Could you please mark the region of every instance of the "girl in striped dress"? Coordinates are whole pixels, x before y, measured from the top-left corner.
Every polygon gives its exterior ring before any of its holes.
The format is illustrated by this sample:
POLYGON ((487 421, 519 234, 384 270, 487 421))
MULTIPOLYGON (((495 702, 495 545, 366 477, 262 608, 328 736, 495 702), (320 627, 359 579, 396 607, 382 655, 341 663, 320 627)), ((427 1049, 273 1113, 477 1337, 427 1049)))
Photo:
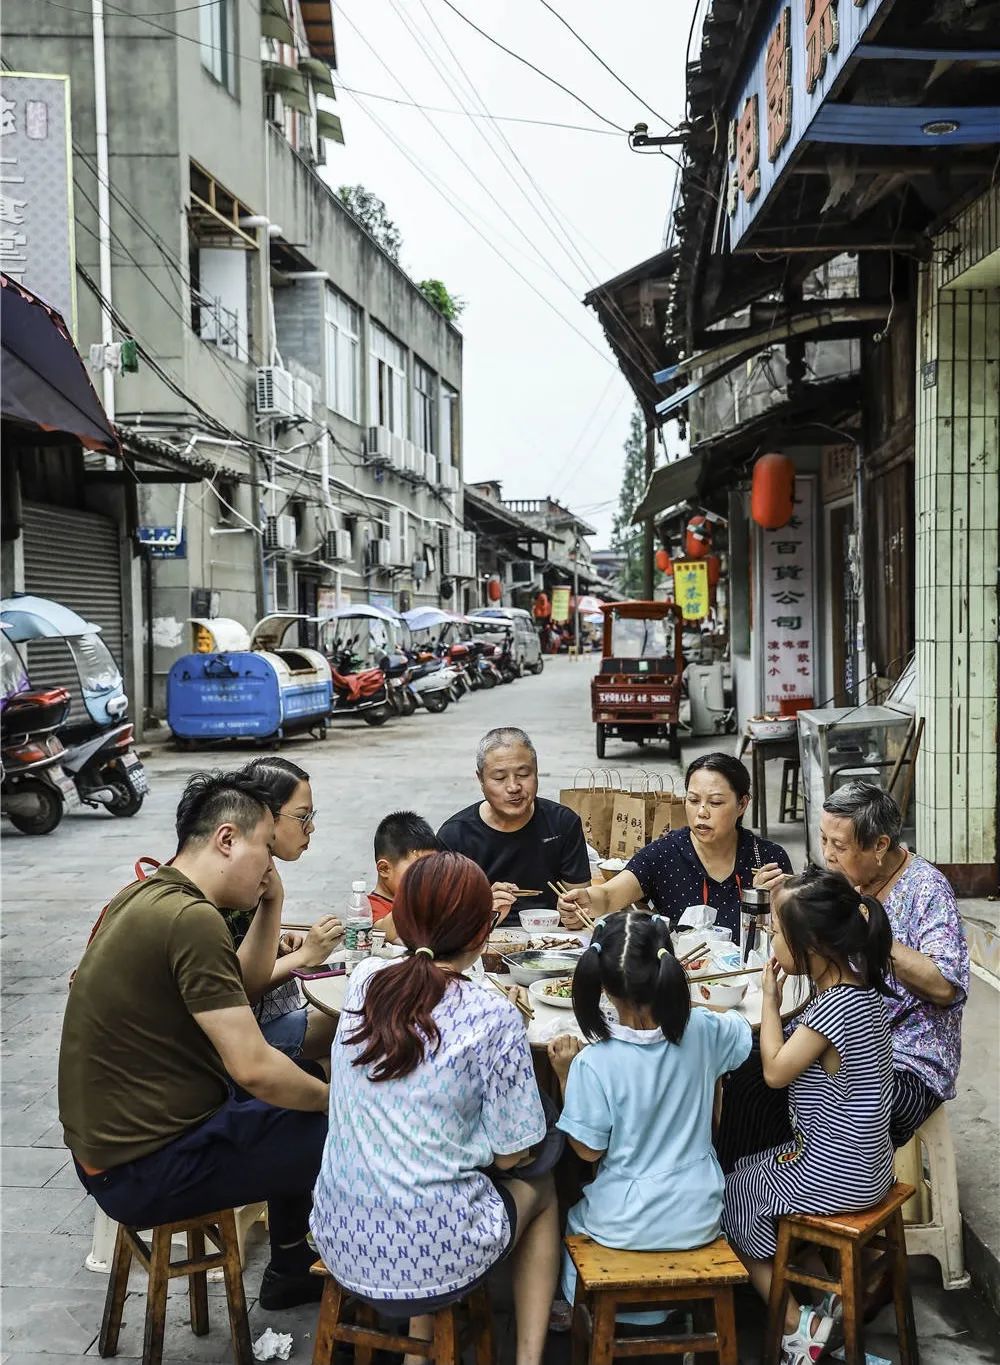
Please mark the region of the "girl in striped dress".
MULTIPOLYGON (((841 875, 811 868, 772 894, 773 957, 764 971, 760 1047, 765 1081, 773 1088, 788 1087, 793 1142, 743 1159, 726 1180, 723 1227, 765 1301, 769 1293, 779 1215, 795 1212, 824 1214, 862 1210, 876 1204, 894 1184, 893 1153, 889 1132, 893 1093, 892 1043, 883 996, 893 994, 888 983, 892 934, 885 912, 879 901, 859 895, 841 875), (785 973, 808 975, 815 989, 812 1001, 784 1033, 780 1013, 785 973)), ((805 1365, 820 1358, 839 1311, 839 1303, 828 1294, 817 1307, 800 1306, 789 1296, 781 1365, 805 1365)))

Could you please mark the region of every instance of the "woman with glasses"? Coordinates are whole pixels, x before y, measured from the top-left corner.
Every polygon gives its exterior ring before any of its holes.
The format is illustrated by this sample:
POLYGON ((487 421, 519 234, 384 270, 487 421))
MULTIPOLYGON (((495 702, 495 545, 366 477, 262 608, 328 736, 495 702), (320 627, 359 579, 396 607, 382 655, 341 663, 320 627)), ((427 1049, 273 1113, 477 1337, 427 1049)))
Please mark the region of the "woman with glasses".
MULTIPOLYGON (((276 867, 271 873, 267 891, 254 912, 226 912, 225 917, 236 946, 246 991, 265 1037, 271 1045, 293 1057, 327 1061, 335 1022, 328 1016, 303 1005, 294 969, 325 963, 343 932, 342 921, 331 915, 323 916, 304 934, 280 929, 285 890, 276 867)), ((243 771, 270 795, 275 818, 274 860, 288 862, 297 861, 308 848, 316 817, 309 775, 297 765, 274 755, 253 760, 243 771)))

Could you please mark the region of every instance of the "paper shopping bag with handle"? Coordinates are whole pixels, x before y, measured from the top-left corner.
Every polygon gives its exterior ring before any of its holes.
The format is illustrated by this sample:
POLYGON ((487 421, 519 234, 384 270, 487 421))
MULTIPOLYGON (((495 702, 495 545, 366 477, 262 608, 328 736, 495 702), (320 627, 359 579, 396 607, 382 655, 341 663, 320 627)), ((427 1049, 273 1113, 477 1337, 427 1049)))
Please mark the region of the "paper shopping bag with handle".
POLYGON ((626 860, 645 845, 646 817, 645 796, 642 792, 622 791, 614 792, 611 835, 611 857, 626 860))
POLYGON ((672 779, 668 778, 669 787, 651 794, 653 798, 652 815, 649 833, 650 841, 654 840, 671 831, 688 825, 684 797, 674 792, 672 779))
POLYGON ((589 769, 580 769, 575 776, 573 787, 560 791, 560 803, 573 811, 581 818, 586 842, 598 852, 603 859, 609 856, 613 803, 615 793, 589 769), (585 783, 578 782, 582 774, 585 783))

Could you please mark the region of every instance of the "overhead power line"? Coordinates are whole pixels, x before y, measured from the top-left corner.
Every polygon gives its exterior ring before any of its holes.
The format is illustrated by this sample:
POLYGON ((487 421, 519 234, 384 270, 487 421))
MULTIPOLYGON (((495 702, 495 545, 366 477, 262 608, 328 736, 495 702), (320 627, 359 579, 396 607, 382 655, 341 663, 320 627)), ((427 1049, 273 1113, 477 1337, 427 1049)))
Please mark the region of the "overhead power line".
POLYGON ((669 128, 673 128, 670 122, 661 115, 630 86, 594 49, 569 22, 569 21, 546 0, 540 0, 541 4, 560 22, 612 77, 623 88, 637 100, 641 105, 669 128))
POLYGON ((450 0, 443 0, 444 4, 450 9, 464 22, 492 44, 567 94, 601 121, 621 134, 629 131, 603 115, 574 91, 518 53, 507 47, 497 39, 480 27, 450 0))
POLYGON ((487 113, 479 113, 465 109, 456 109, 438 106, 432 106, 384 94, 361 90, 342 84, 338 79, 337 88, 352 94, 361 95, 368 98, 422 110, 427 112, 454 115, 476 119, 487 119, 496 121, 578 132, 609 137, 618 137, 617 130, 518 116, 487 113))

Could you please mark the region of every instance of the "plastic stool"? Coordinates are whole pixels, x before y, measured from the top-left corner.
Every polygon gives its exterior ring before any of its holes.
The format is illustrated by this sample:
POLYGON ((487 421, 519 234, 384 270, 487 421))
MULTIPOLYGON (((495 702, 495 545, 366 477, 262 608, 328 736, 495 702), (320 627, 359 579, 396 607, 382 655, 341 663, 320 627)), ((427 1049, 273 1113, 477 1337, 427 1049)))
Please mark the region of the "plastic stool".
POLYGON ((800 760, 786 758, 783 762, 779 804, 779 823, 796 822, 801 818, 799 812, 799 794, 800 760))
POLYGON ((930 1255, 937 1260, 941 1268, 943 1287, 948 1290, 966 1288, 970 1283, 970 1276, 965 1270, 955 1156, 946 1106, 941 1104, 917 1131, 912 1140, 896 1153, 896 1177, 916 1187, 916 1194, 903 1210, 907 1250, 910 1255, 930 1255))

